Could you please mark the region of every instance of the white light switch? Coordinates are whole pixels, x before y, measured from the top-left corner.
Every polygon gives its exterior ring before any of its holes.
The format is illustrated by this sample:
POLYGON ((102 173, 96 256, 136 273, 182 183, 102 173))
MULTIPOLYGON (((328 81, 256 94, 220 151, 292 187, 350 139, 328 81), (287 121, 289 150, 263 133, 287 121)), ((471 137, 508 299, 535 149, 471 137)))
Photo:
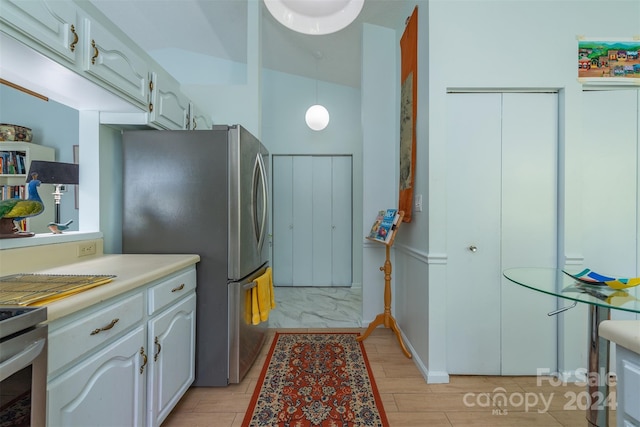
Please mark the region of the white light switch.
POLYGON ((421 212, 422 210, 422 196, 423 195, 419 194, 415 196, 414 201, 414 207, 416 212, 421 212))

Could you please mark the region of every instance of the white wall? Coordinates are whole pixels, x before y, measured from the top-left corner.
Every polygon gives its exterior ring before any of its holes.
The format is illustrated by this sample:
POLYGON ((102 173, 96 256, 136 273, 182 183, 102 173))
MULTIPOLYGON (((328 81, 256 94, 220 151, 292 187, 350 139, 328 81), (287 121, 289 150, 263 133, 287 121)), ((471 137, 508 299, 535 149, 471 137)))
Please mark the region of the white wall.
MULTIPOLYGON (((561 256, 577 259, 581 256, 581 192, 580 171, 584 164, 580 154, 582 107, 582 87, 577 81, 577 35, 627 38, 640 34, 640 4, 637 0, 621 1, 515 1, 470 1, 433 0, 419 2, 419 55, 416 186, 415 193, 425 193, 427 215, 416 215, 414 222, 403 226, 404 232, 398 235, 401 250, 396 253, 396 278, 402 289, 396 293, 397 318, 412 347, 416 350, 419 363, 436 376, 447 371, 444 335, 446 331, 445 312, 457 308, 442 306, 448 289, 455 289, 455 283, 448 283, 446 276, 446 168, 455 167, 455 159, 447 159, 445 155, 446 127, 445 106, 448 89, 480 89, 549 88, 560 91, 561 102, 559 139, 565 156, 561 169, 564 173, 562 185, 564 193, 560 205, 564 213, 561 256), (426 261, 415 255, 428 250, 426 261)), ((559 363, 566 369, 580 368, 586 348, 586 339, 574 333, 564 344, 575 346, 563 350, 564 360, 559 363)), ((565 329, 575 331, 586 330, 584 311, 575 311, 564 314, 565 329)))

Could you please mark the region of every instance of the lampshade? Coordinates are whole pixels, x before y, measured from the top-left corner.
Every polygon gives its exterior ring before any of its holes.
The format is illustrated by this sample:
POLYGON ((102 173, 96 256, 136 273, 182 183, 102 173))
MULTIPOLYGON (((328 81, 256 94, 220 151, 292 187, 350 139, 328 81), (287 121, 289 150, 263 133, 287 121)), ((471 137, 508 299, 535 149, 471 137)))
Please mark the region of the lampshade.
POLYGON ((27 182, 31 181, 33 174, 37 174, 37 178, 41 183, 52 184, 79 184, 79 164, 46 161, 39 161, 35 160, 31 162, 29 172, 27 178, 27 182))
POLYGON ((264 0, 268 10, 281 24, 293 30, 304 34, 317 35, 329 34, 343 29, 355 20, 363 8, 364 0, 264 0))
POLYGON ((313 130, 318 131, 322 130, 326 128, 328 124, 330 119, 328 110, 322 105, 317 104, 310 106, 305 115, 305 120, 309 128, 313 130))

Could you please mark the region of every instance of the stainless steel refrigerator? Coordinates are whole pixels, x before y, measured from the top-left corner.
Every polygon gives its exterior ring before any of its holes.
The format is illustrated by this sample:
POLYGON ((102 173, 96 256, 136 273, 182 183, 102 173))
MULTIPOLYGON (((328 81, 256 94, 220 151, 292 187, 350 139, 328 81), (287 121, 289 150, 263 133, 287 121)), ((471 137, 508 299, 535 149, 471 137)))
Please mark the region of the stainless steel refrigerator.
POLYGON ((254 361, 265 339, 267 324, 252 325, 250 319, 250 288, 254 286, 254 280, 266 271, 268 264, 267 228, 269 203, 267 177, 268 152, 261 142, 240 125, 217 125, 212 130, 190 131, 136 130, 123 132, 123 253, 197 253, 202 259, 197 265, 196 360, 195 386, 220 386, 239 382, 254 361))

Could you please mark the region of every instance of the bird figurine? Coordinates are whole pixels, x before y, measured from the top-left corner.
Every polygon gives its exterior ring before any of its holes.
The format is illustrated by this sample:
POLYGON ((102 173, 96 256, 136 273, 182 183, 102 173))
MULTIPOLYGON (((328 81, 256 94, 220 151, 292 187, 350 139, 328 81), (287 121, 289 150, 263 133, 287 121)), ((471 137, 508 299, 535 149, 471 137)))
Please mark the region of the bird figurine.
POLYGON ((27 199, 13 198, 7 199, 0 201, 0 238, 23 237, 29 237, 34 235, 34 233, 28 232, 19 232, 13 221, 19 221, 25 218, 35 216, 41 214, 44 210, 44 205, 38 193, 37 188, 41 182, 37 179, 37 175, 34 174, 32 180, 28 182, 27 187, 28 191, 28 195, 27 199))
POLYGON ((65 223, 59 223, 51 222, 48 224, 48 228, 55 234, 60 234, 64 231, 68 229, 70 224, 74 221, 70 220, 65 223))

